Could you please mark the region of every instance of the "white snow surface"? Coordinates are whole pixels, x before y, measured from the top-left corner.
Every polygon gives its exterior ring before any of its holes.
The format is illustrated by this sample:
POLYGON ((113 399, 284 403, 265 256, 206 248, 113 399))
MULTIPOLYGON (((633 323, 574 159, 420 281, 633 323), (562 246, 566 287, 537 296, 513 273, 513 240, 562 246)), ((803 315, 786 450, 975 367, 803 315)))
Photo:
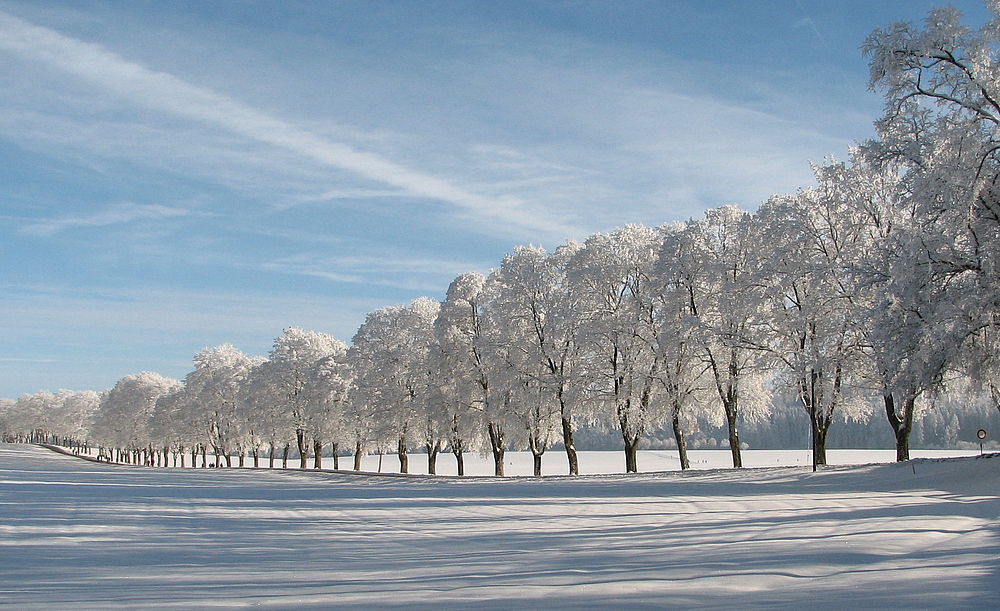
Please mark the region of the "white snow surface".
POLYGON ((534 478, 387 477, 292 470, 138 468, 93 463, 26 445, 0 445, 0 607, 15 609, 342 609, 539 610, 562 609, 992 609, 1000 606, 1000 455, 823 468, 816 474, 803 466, 534 478))

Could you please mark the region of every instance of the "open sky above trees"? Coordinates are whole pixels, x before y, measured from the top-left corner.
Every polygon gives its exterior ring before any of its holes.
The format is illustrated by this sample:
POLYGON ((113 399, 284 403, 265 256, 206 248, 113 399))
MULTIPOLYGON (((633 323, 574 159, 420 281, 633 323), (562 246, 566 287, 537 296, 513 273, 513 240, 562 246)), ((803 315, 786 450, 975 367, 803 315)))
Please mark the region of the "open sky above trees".
MULTIPOLYGON (((814 184, 809 162, 846 156, 851 143, 872 137, 883 97, 867 90, 868 64, 858 48, 873 29, 900 20, 919 20, 941 2, 916 0, 878 2, 794 0, 752 3, 683 1, 594 3, 346 2, 72 2, 0 2, 0 292, 0 396, 13 397, 42 388, 107 388, 124 375, 147 369, 182 378, 198 348, 230 341, 249 354, 266 354, 281 329, 292 326, 321 330, 348 342, 369 311, 424 295, 441 300, 450 280, 463 271, 487 271, 518 243, 547 247, 630 223, 658 224, 700 216, 705 209, 732 203, 752 211, 769 196, 814 184)), ((986 17, 979 0, 952 2, 974 26, 986 17)))

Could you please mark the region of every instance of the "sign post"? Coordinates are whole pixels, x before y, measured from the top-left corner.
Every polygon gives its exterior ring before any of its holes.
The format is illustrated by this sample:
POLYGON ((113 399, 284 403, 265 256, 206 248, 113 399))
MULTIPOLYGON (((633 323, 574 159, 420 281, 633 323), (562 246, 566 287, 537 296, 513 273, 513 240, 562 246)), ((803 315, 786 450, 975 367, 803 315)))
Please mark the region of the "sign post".
POLYGON ((978 429, 977 436, 980 441, 981 453, 983 456, 983 441, 987 438, 987 433, 985 429, 978 429))

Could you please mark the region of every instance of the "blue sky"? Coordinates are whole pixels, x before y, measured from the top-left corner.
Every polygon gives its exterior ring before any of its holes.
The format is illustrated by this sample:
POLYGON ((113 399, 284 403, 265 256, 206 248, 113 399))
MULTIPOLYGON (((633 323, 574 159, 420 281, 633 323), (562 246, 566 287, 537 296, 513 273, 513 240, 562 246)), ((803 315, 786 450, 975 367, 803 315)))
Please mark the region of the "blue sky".
MULTIPOLYGON (((518 243, 548 247, 629 223, 657 224, 700 216, 704 209, 732 203, 751 210, 768 196, 811 184, 810 161, 845 157, 851 143, 871 137, 881 98, 867 89, 867 66, 858 48, 872 30, 897 20, 920 20, 935 3, 918 0, 628 1, 356 1, 320 2, 224 0, 26 2, 0 0, 0 385, 0 397, 44 389, 106 389, 122 376, 146 370, 180 378, 191 368, 190 357, 201 347, 230 342, 248 353, 264 355, 285 326, 325 331, 348 342, 368 311, 424 295, 441 299, 450 280, 463 271, 487 271, 518 243)), ((973 24, 987 16, 979 1, 953 2, 973 24)))

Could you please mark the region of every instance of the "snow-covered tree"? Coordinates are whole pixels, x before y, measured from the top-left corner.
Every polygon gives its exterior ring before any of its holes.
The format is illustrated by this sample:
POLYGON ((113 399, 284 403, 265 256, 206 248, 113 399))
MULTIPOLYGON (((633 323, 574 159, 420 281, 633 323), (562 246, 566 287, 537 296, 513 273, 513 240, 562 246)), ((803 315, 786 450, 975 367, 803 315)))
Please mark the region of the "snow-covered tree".
POLYGON ((23 395, 16 401, 5 399, 4 427, 9 434, 39 442, 53 443, 65 446, 79 447, 83 445, 89 436, 93 417, 97 410, 100 399, 99 395, 92 391, 74 391, 62 389, 54 393, 45 390, 23 395))
POLYGON ((14 421, 14 409, 16 404, 15 400, 7 398, 0 398, 0 437, 6 441, 14 441, 16 434, 20 432, 15 430, 14 421))
POLYGON ((43 390, 33 393, 20 395, 13 408, 13 426, 34 441, 49 442, 53 424, 55 396, 48 390, 43 390))
POLYGON ((728 440, 734 467, 742 467, 741 450, 738 429, 739 421, 747 410, 741 409, 741 402, 765 410, 768 402, 762 393, 766 390, 760 379, 766 370, 766 352, 762 330, 767 320, 764 314, 764 289, 760 282, 758 249, 762 248, 753 215, 731 206, 706 211, 704 218, 690 221, 680 235, 681 242, 679 256, 674 260, 680 269, 677 277, 687 295, 692 315, 697 320, 699 349, 712 377, 721 402, 728 429, 728 440))
POLYGON ((574 413, 579 407, 582 383, 578 375, 579 340, 582 324, 578 309, 578 301, 566 274, 566 265, 583 245, 571 241, 550 254, 538 247, 520 247, 515 249, 491 275, 492 288, 488 311, 498 330, 497 336, 509 367, 520 379, 520 385, 527 391, 534 390, 538 396, 532 399, 526 424, 529 430, 528 443, 539 464, 546 445, 540 442, 549 435, 547 422, 553 419, 550 406, 554 406, 571 474, 579 474, 579 467, 573 435, 574 413))
MULTIPOLYGON (((801 190, 797 195, 771 198, 758 212, 758 222, 767 248, 760 251, 762 279, 769 308, 770 348, 783 367, 779 375, 793 390, 810 418, 814 467, 826 464, 826 440, 836 412, 848 402, 845 396, 855 391, 863 366, 865 296, 859 288, 856 268, 862 256, 861 250, 871 245, 864 237, 864 219, 851 203, 860 185, 844 184, 861 178, 845 165, 835 163, 817 170, 818 188, 801 190)), ((877 188, 880 183, 867 183, 866 188, 877 188)))
MULTIPOLYGON (((886 253, 892 268, 879 304, 884 313, 875 329, 883 335, 889 349, 881 365, 891 372, 893 391, 885 393, 887 414, 897 436, 897 455, 901 460, 908 456, 907 438, 913 421, 910 411, 917 397, 942 381, 945 370, 956 367, 962 355, 958 347, 975 351, 992 343, 985 335, 992 334, 1000 315, 1000 134, 1000 4, 986 3, 994 18, 977 31, 961 24, 960 15, 953 7, 931 10, 922 28, 910 23, 896 23, 872 33, 863 48, 871 60, 871 87, 883 90, 886 102, 884 116, 875 124, 879 138, 863 145, 867 158, 902 176, 896 207, 906 210, 907 223, 899 226, 886 253)), ((998 360, 988 350, 972 357, 971 362, 991 361, 991 365, 974 367, 974 375, 990 375, 998 360)))
POLYGON ((135 462, 143 460, 149 462, 154 442, 149 429, 149 422, 158 399, 162 396, 178 391, 182 386, 181 382, 150 372, 144 372, 126 376, 117 382, 114 387, 104 394, 94 418, 92 436, 96 442, 108 448, 116 449, 123 452, 126 459, 135 462))
POLYGON ((321 459, 324 443, 328 442, 332 443, 332 453, 335 469, 339 469, 339 442, 344 436, 344 407, 352 381, 352 371, 346 360, 347 346, 341 342, 337 341, 331 354, 318 360, 315 365, 315 369, 307 385, 306 394, 309 399, 307 412, 308 426, 313 436, 313 451, 316 469, 322 467, 321 459))
MULTIPOLYGON (((315 377, 317 364, 320 360, 343 351, 343 344, 325 333, 289 328, 275 342, 267 360, 252 371, 253 386, 256 399, 251 403, 263 404, 269 413, 264 415, 265 427, 273 431, 272 440, 276 440, 275 436, 287 428, 293 430, 299 454, 300 468, 306 468, 310 449, 311 434, 309 418, 312 401, 310 394, 310 381, 315 377)), ((282 461, 287 461, 287 446, 282 461)))
POLYGON ((847 283, 851 283, 851 314, 860 323, 871 391, 880 394, 888 421, 894 433, 898 460, 909 458, 909 439, 916 419, 919 399, 940 385, 962 342, 953 325, 963 317, 954 315, 956 303, 948 293, 948 284, 939 282, 927 248, 926 235, 920 225, 919 205, 901 180, 899 168, 887 160, 872 164, 870 158, 856 155, 850 165, 833 164, 821 169, 819 176, 825 199, 837 201, 839 221, 854 243, 847 283))
POLYGON ((483 381, 477 373, 474 340, 481 310, 482 291, 486 277, 477 273, 467 273, 459 276, 451 282, 434 324, 435 341, 432 347, 431 362, 434 380, 430 396, 437 414, 436 420, 442 423, 450 450, 456 458, 458 475, 464 475, 464 453, 478 444, 479 434, 479 408, 484 399, 483 381))
MULTIPOLYGON (((185 450, 194 448, 198 436, 190 422, 184 417, 182 405, 186 399, 183 388, 173 392, 162 395, 157 399, 148 424, 150 435, 154 442, 161 447, 164 457, 172 456, 174 467, 179 461, 181 467, 186 466, 185 450)), ((196 466, 192 455, 192 467, 196 466)))
POLYGON ((53 433, 66 441, 83 441, 87 439, 95 415, 100 403, 100 395, 92 390, 79 391, 63 390, 58 390, 54 397, 57 408, 56 418, 53 424, 53 433))
POLYGON ((657 377, 663 389, 662 398, 667 410, 666 418, 670 422, 677 447, 681 469, 687 469, 691 466, 688 456, 685 429, 694 423, 698 414, 691 413, 694 407, 708 405, 707 387, 710 383, 708 370, 699 342, 701 328, 695 315, 696 307, 692 301, 691 284, 683 259, 686 255, 683 224, 662 227, 663 240, 656 265, 654 284, 654 301, 658 325, 656 350, 661 364, 657 377))
POLYGON ((637 472, 637 451, 642 434, 663 418, 662 405, 655 396, 660 392, 658 378, 662 364, 657 346, 659 329, 653 292, 652 274, 662 239, 656 230, 632 224, 608 234, 596 234, 587 239, 583 247, 573 257, 568 266, 568 274, 579 302, 584 328, 581 334, 582 373, 587 376, 594 399, 605 407, 605 418, 618 426, 623 438, 627 472, 637 472))
POLYGON ((402 473, 408 471, 407 453, 413 433, 424 425, 423 409, 426 399, 430 369, 430 350, 434 335, 433 328, 439 305, 429 298, 418 298, 406 306, 393 306, 379 309, 369 314, 352 341, 348 359, 356 375, 352 392, 352 401, 369 406, 371 415, 378 422, 377 441, 386 445, 391 442, 396 448, 402 473))
POLYGON ((273 384, 273 366, 266 361, 262 361, 251 368, 245 381, 241 386, 237 404, 241 422, 247 422, 247 428, 253 445, 259 444, 268 447, 268 468, 274 468, 274 462, 278 454, 278 448, 282 448, 282 466, 286 467, 291 441, 295 436, 295 424, 285 407, 284 396, 280 394, 280 388, 273 384))
POLYGON ((463 452, 486 442, 493 456, 495 475, 504 475, 504 455, 508 445, 508 414, 505 410, 508 394, 499 389, 492 388, 495 365, 491 360, 493 347, 487 322, 483 316, 487 296, 484 291, 486 279, 479 273, 467 273, 457 277, 450 285, 435 322, 438 386, 449 433, 449 445, 458 462, 458 474, 464 474, 463 452))
POLYGON ((248 357, 229 343, 211 348, 205 348, 196 353, 193 360, 195 369, 186 376, 180 404, 182 412, 180 417, 201 434, 202 439, 214 450, 217 462, 224 460, 227 466, 231 466, 232 452, 236 452, 242 467, 245 455, 249 452, 254 453, 256 459, 257 446, 251 443, 246 420, 240 410, 240 391, 251 370, 260 360, 248 357))

